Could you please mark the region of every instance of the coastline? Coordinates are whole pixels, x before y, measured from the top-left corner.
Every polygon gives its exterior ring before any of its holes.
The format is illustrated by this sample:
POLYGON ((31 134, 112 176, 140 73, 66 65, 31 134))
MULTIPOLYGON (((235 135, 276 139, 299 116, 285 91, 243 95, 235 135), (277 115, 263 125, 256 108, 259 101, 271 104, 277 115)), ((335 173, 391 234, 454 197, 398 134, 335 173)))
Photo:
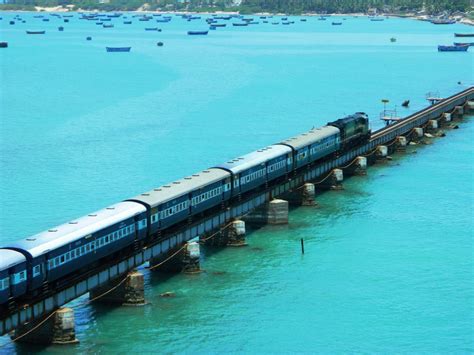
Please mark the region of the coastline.
MULTIPOLYGON (((38 12, 55 13, 78 12, 88 12, 92 13, 97 12, 110 13, 118 12, 141 13, 179 14, 184 14, 219 15, 239 15, 240 11, 215 11, 211 12, 187 11, 173 11, 147 10, 144 5, 136 10, 128 11, 117 10, 115 11, 108 11, 97 9, 90 10, 78 9, 74 9, 74 5, 65 5, 63 6, 47 7, 35 6, 34 10, 0 10, 3 12, 38 12)), ((402 14, 392 13, 383 13, 375 15, 375 16, 384 17, 390 17, 407 18, 422 21, 429 21, 432 16, 426 15, 420 15, 413 13, 402 14)), ((295 15, 293 16, 316 17, 324 16, 353 17, 368 17, 373 16, 366 13, 337 13, 329 14, 307 13, 303 13, 300 15, 295 15)), ((459 23, 471 26, 474 26, 474 19, 471 19, 466 16, 448 16, 449 19, 454 19, 459 23)), ((287 14, 281 13, 258 12, 245 15, 252 16, 292 16, 287 14)))

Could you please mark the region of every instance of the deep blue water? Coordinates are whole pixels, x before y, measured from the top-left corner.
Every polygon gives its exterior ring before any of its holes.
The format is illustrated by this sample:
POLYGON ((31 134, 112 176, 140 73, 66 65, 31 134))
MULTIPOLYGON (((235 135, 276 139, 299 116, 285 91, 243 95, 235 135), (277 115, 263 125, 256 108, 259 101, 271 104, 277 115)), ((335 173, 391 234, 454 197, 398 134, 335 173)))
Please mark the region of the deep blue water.
MULTIPOLYGON (((441 96, 451 95, 474 81, 472 53, 437 53, 436 45, 453 43, 453 33, 473 30, 463 25, 436 26, 422 21, 391 19, 380 22, 348 17, 341 27, 313 18, 287 26, 263 24, 247 27, 220 28, 205 37, 188 37, 185 31, 205 29, 204 20, 188 22, 176 17, 169 24, 136 21, 129 26, 114 18, 115 28, 106 29, 74 17, 68 24, 54 18, 44 23, 29 13, 20 14, 27 22, 7 25, 14 13, 0 13, 0 41, 9 41, 9 48, 0 50, 0 243, 32 234, 207 167, 359 110, 369 113, 373 130, 380 126, 381 99, 390 99, 389 108, 396 108, 401 117, 426 106, 425 93, 435 90, 441 96), (105 46, 133 46, 130 53, 105 53, 105 46), (25 35, 25 30, 47 30, 44 36, 25 35), (409 110, 399 107, 406 98, 412 100, 409 110), (163 32, 146 32, 144 27, 161 27, 163 32)), ((367 178, 352 178, 345 183, 346 191, 326 193, 318 197, 321 209, 303 208, 292 210, 288 227, 267 227, 250 234, 247 249, 204 250, 202 267, 207 271, 197 276, 180 275, 170 278, 147 274, 146 294, 152 304, 143 308, 113 308, 75 303, 79 343, 71 352, 123 353, 127 351, 184 352, 474 352, 473 178, 474 124, 468 120, 432 146, 417 148, 417 154, 407 154, 386 165, 372 168, 367 178), (175 291, 178 297, 164 300, 157 296, 164 291, 175 291), (306 239, 306 255, 299 255, 299 238, 306 239)), ((26 349, 6 344, 0 352, 26 349)), ((45 352, 59 353, 65 349, 50 346, 45 352)))

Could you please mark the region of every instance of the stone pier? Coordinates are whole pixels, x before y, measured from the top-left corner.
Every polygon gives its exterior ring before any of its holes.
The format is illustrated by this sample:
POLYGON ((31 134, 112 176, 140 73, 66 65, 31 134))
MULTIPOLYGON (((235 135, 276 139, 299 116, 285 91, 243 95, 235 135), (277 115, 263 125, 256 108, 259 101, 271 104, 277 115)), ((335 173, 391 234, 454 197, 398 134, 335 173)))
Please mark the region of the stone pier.
POLYGON ((399 151, 405 151, 406 149, 407 144, 407 140, 405 136, 398 136, 396 139, 396 150, 399 151))
POLYGON ((417 127, 413 129, 414 133, 414 139, 416 140, 420 139, 424 137, 424 132, 423 128, 419 127, 417 127))
POLYGON ((375 154, 377 160, 383 160, 387 158, 388 154, 388 147, 384 145, 380 145, 378 146, 377 146, 375 154))
POLYGON ((456 106, 454 111, 453 113, 456 119, 457 118, 462 118, 462 117, 464 114, 464 107, 462 106, 456 106))
POLYGON ((181 272, 188 273, 198 273, 201 271, 200 266, 200 245, 198 239, 194 238, 186 243, 179 252, 176 251, 180 249, 170 250, 168 254, 159 259, 154 259, 150 260, 150 270, 154 270, 167 273, 177 273, 181 272))
POLYGON ((118 304, 126 306, 141 306, 145 304, 144 289, 144 276, 141 272, 135 271, 131 271, 127 276, 125 280, 122 278, 115 280, 106 285, 98 287, 90 292, 90 299, 94 301, 109 304, 118 304))
POLYGON ((236 220, 231 223, 226 232, 227 237, 227 241, 226 245, 229 246, 234 246, 236 247, 243 246, 247 245, 245 240, 246 230, 245 222, 241 220, 236 220))
POLYGON ((466 105, 467 109, 468 112, 470 113, 474 113, 474 101, 468 101, 466 105))
POLYGON ((427 125, 427 129, 429 132, 433 132, 437 130, 439 128, 438 121, 436 120, 429 120, 427 125))
POLYGON ((284 194, 283 196, 291 205, 298 206, 316 206, 317 203, 315 199, 315 185, 311 183, 305 183, 305 184, 294 190, 284 194))
POLYGON ((351 165, 344 169, 343 174, 360 176, 364 176, 367 175, 367 158, 363 156, 359 156, 357 157, 356 157, 354 162, 351 165))
POLYGON ((445 122, 450 122, 452 121, 452 117, 451 113, 445 113, 442 115, 445 122))
POLYGON ((25 343, 45 345, 54 344, 63 345, 79 343, 75 335, 75 321, 73 308, 59 308, 58 310, 43 319, 23 326, 14 331, 11 337, 14 341, 25 343))
POLYGON ((254 211, 243 218, 245 222, 257 225, 270 224, 275 225, 284 224, 288 224, 289 205, 288 201, 279 199, 274 199, 264 206, 258 208, 254 211))

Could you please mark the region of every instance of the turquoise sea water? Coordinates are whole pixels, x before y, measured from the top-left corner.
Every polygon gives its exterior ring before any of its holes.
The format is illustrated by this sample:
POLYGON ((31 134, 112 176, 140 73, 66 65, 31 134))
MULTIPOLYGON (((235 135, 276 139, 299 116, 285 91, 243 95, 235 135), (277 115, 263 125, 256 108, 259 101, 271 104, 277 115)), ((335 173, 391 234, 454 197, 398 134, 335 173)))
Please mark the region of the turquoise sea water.
MULTIPOLYGON (((356 111, 369 112, 374 130, 382 124, 377 120, 385 97, 402 117, 425 106, 425 94, 433 90, 446 97, 474 82, 472 53, 437 53, 436 45, 453 43, 453 33, 473 31, 464 25, 436 26, 420 21, 390 19, 380 22, 348 17, 341 27, 313 18, 287 26, 264 24, 215 30, 205 37, 188 37, 185 31, 205 29, 204 21, 187 22, 176 17, 168 24, 136 21, 130 26, 115 18, 115 28, 106 29, 73 17, 68 24, 53 18, 45 23, 28 13, 20 14, 28 23, 8 24, 14 13, 0 13, 0 41, 9 41, 9 49, 0 49, 0 242, 4 243, 42 230, 191 173, 356 111), (105 53, 105 46, 133 46, 130 53, 105 53), (46 29, 45 36, 25 35, 25 30, 46 29), (144 27, 161 27, 163 32, 145 32, 144 27), (410 110, 399 107, 406 98, 411 100, 410 110)), ((199 275, 166 277, 147 274, 146 294, 152 305, 141 308, 108 308, 76 302, 77 335, 82 343, 67 350, 78 353, 162 352, 457 352, 474 352, 473 176, 474 124, 468 121, 431 146, 369 170, 369 177, 347 179, 345 192, 330 192, 318 197, 322 208, 301 208, 292 210, 288 227, 265 227, 248 236, 249 248, 221 250, 205 249, 202 265, 206 272, 199 275), (306 254, 301 257, 298 244, 301 237, 306 239, 306 254), (161 299, 159 293, 174 290, 177 298, 161 299)), ((29 348, 9 344, 4 336, 0 352, 22 351, 29 348)), ((50 353, 61 353, 65 348, 49 347, 41 350, 50 353)))

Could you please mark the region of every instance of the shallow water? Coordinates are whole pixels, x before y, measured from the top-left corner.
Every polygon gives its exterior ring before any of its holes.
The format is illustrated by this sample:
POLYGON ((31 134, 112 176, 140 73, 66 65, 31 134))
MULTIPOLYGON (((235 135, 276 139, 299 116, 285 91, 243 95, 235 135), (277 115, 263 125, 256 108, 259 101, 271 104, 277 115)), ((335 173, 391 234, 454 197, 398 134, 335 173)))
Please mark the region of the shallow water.
MULTIPOLYGON (((186 37, 186 30, 206 28, 202 22, 187 22, 175 17, 169 24, 135 22, 131 26, 114 19, 115 28, 107 29, 74 18, 67 24, 53 18, 47 24, 25 13, 26 24, 7 25, 13 13, 1 13, 0 40, 8 40, 10 47, 0 51, 0 165, 0 241, 4 243, 31 234, 146 190, 355 111, 369 112, 373 129, 382 126, 377 117, 383 108, 380 100, 387 97, 402 117, 425 106, 425 93, 437 90, 441 96, 451 95, 473 81, 472 53, 438 53, 435 46, 453 42, 453 33, 472 30, 463 25, 435 26, 424 22, 396 19, 373 23, 364 18, 347 18, 342 27, 312 18, 289 26, 257 25, 246 28, 230 27, 210 32, 207 37, 186 37), (132 45, 131 53, 105 53, 105 45, 132 45), (47 29, 45 36, 26 36, 25 30, 47 29), (163 32, 144 32, 144 27, 161 27, 163 32), (398 106, 406 99, 411 99, 410 110, 398 106)), ((472 118, 432 146, 417 148, 417 154, 408 154, 388 164, 371 168, 368 177, 347 179, 344 192, 329 192, 318 197, 321 207, 293 209, 288 227, 266 227, 250 234, 247 248, 217 250, 205 248, 202 267, 207 271, 199 275, 166 277, 147 274, 146 296, 152 304, 142 308, 108 308, 75 301, 78 345, 67 349, 73 352, 119 353, 128 351, 191 352, 283 352, 306 351, 329 352, 473 352, 474 291, 473 286, 473 150, 474 126, 472 118), (299 238, 306 240, 306 255, 300 256, 299 238), (175 291, 176 298, 161 299, 160 292, 175 291)), ((65 348, 49 347, 41 350, 47 353, 61 353, 65 348)), ((0 352, 28 349, 7 344, 0 352)))

